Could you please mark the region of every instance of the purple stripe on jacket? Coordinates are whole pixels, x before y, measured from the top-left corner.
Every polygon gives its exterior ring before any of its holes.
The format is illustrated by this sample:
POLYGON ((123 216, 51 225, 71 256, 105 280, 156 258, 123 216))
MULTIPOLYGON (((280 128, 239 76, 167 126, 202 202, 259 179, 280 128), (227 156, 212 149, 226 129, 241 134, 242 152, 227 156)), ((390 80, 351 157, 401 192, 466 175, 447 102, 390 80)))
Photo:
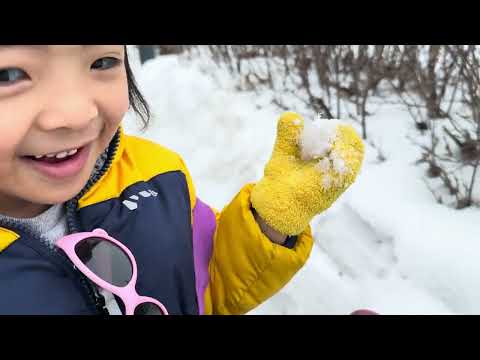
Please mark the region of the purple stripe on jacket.
POLYGON ((204 315, 204 294, 209 282, 208 268, 209 262, 212 255, 213 245, 213 238, 216 227, 216 220, 215 215, 211 208, 197 198, 195 207, 193 211, 193 248, 195 272, 196 284, 196 290, 200 315, 204 315))

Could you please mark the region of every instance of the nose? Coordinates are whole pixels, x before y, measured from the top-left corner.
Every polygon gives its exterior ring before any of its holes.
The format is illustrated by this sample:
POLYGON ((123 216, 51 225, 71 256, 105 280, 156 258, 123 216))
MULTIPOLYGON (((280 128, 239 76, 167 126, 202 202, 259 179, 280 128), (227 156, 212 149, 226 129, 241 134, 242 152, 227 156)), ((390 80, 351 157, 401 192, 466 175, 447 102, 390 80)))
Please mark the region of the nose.
POLYGON ((50 131, 62 128, 74 130, 81 130, 87 127, 99 115, 98 108, 93 99, 85 92, 71 90, 62 94, 57 91, 57 95, 48 99, 47 104, 37 116, 36 123, 38 127, 44 131, 50 131))

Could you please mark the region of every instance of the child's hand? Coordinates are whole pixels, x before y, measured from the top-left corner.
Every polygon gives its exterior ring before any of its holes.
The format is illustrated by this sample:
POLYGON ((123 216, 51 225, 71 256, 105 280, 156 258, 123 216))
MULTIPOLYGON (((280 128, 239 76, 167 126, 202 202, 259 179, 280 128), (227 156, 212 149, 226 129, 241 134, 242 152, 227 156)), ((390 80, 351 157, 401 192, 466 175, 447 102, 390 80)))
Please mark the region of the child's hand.
POLYGON ((300 234, 305 230, 314 216, 329 208, 337 199, 354 181, 360 170, 364 155, 364 146, 360 138, 352 127, 347 125, 333 125, 329 122, 326 130, 316 129, 316 133, 319 137, 320 146, 314 143, 313 148, 321 149, 318 157, 307 154, 299 143, 300 137, 304 128, 304 120, 297 114, 288 112, 281 117, 278 124, 277 138, 272 157, 265 169, 264 177, 252 190, 251 201, 254 208, 265 222, 280 233, 291 236, 300 234), (328 135, 329 130, 332 136, 330 146, 322 148, 328 135))

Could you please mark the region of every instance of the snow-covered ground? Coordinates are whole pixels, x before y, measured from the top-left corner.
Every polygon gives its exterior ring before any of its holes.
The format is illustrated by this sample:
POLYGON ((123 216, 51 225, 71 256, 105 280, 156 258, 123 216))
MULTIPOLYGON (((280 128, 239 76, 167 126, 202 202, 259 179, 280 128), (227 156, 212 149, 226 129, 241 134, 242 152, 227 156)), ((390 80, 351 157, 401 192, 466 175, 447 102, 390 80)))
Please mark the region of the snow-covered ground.
MULTIPOLYGON (((368 308, 384 314, 479 314, 480 308, 480 208, 469 208, 459 211, 437 204, 422 180, 422 169, 412 164, 418 159, 418 151, 405 136, 415 133, 408 113, 397 105, 378 106, 368 123, 370 137, 383 152, 387 160, 378 163, 376 150, 367 145, 364 167, 355 184, 327 211, 312 221, 315 243, 309 262, 282 291, 256 309, 250 314, 347 314, 359 308, 368 308)), ((152 108, 155 117, 147 131, 142 133, 130 113, 125 122, 126 131, 161 143, 182 155, 193 177, 199 197, 220 210, 226 205, 244 184, 259 179, 270 156, 275 138, 276 122, 281 112, 273 106, 258 106, 261 100, 257 94, 235 91, 233 82, 226 77, 217 83, 201 69, 205 68, 197 61, 181 61, 175 56, 160 57, 148 62, 142 67, 133 53, 132 65, 140 87, 152 108)))

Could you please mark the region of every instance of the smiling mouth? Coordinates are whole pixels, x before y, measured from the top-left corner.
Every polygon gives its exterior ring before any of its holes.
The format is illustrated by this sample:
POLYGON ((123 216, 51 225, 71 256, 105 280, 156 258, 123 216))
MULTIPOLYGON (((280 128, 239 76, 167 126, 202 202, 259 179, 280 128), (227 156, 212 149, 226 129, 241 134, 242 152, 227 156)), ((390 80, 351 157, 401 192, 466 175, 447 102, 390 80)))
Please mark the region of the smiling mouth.
POLYGON ((78 156, 79 153, 86 148, 87 148, 95 141, 93 140, 84 143, 78 147, 74 147, 56 152, 41 154, 43 155, 29 155, 21 156, 22 158, 30 160, 37 162, 46 163, 58 163, 69 160, 78 156))
POLYGON ((84 148, 82 147, 78 148, 76 148, 56 153, 53 153, 45 155, 29 156, 25 156, 25 158, 27 158, 31 160, 46 163, 58 163, 72 159, 76 154, 84 148))
POLYGON ((84 146, 66 151, 62 151, 58 153, 54 153, 41 156, 23 156, 22 158, 28 165, 45 176, 54 179, 63 179, 70 178, 79 174, 86 164, 92 149, 92 143, 89 143, 84 146))

